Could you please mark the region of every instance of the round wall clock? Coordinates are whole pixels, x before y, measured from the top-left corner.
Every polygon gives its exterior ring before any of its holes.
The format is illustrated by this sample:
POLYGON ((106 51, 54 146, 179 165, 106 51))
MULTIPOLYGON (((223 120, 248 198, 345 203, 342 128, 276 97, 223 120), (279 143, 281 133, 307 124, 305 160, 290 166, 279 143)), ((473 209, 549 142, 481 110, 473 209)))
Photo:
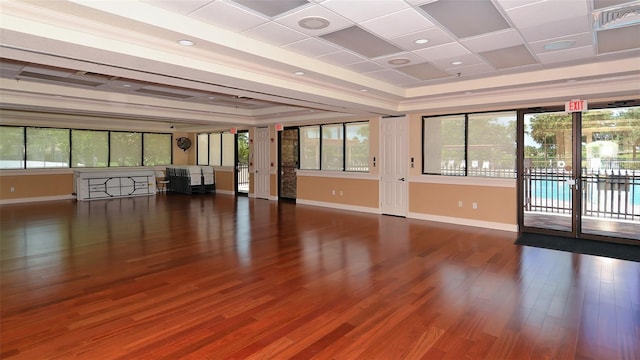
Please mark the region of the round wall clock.
POLYGON ((177 145, 178 147, 184 151, 188 150, 191 147, 192 143, 190 139, 186 137, 180 137, 176 139, 177 145))

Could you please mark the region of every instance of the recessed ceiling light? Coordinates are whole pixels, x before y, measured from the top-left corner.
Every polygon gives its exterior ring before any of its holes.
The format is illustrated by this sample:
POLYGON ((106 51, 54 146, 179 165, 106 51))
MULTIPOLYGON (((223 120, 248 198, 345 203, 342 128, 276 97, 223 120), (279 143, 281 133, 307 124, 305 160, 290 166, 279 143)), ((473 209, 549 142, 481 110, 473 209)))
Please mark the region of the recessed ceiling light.
POLYGON ((186 39, 180 39, 182 40, 178 40, 177 43, 184 46, 193 46, 195 43, 193 41, 186 39))
POLYGON ((361 92, 368 92, 368 89, 360 89, 361 92))
POLYGON ((462 61, 455 61, 451 62, 451 65, 461 65, 462 63, 462 61))
POLYGON ((422 39, 418 39, 413 42, 416 44, 425 44, 429 42, 429 40, 428 39, 420 38, 422 39))
POLYGON ((129 88, 129 87, 133 86, 129 84, 124 84, 121 86, 129 88))
POLYGON ((566 49, 572 47, 576 44, 576 41, 572 40, 561 40, 559 41, 552 42, 545 45, 544 44, 544 49, 549 50, 559 50, 566 49))
POLYGON ((394 65, 404 65, 410 63, 410 60, 405 58, 396 58, 388 61, 389 64, 394 65))
POLYGON ((297 71, 293 73, 296 75, 301 76, 305 74, 305 73, 301 71, 297 71))
POLYGON ((323 29, 329 26, 330 22, 326 19, 321 17, 312 16, 310 17, 305 17, 298 21, 299 26, 306 29, 312 30, 316 30, 323 29))

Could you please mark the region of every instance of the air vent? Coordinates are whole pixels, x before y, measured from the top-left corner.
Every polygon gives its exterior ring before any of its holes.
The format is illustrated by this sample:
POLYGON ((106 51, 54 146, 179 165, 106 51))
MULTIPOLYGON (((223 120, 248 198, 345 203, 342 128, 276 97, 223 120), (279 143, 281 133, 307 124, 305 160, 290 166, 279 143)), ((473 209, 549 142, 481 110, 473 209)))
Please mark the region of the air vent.
POLYGON ((185 99, 190 98, 193 96, 183 94, 167 92, 155 90, 146 89, 142 88, 134 91, 136 92, 151 95, 162 96, 174 98, 185 99))
POLYGON ((640 24, 640 2, 635 2, 634 4, 607 8, 593 13, 595 22, 594 23, 596 30, 604 30, 640 24))
POLYGON ((31 72, 27 71, 22 71, 18 77, 30 78, 31 79, 45 80, 53 82, 68 84, 88 86, 95 87, 102 84, 101 82, 96 82, 90 81, 71 78, 62 77, 51 75, 44 74, 31 72))

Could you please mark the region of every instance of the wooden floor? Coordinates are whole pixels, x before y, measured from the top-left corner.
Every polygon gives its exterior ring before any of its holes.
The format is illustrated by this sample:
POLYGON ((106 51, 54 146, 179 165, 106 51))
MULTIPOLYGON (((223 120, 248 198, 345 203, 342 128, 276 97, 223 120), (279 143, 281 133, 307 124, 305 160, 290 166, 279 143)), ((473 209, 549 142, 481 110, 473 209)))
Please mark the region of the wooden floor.
POLYGON ((381 359, 640 359, 640 263, 512 245, 517 235, 512 233, 247 198, 221 195, 160 195, 156 197, 85 202, 65 201, 1 206, 1 359, 381 359))

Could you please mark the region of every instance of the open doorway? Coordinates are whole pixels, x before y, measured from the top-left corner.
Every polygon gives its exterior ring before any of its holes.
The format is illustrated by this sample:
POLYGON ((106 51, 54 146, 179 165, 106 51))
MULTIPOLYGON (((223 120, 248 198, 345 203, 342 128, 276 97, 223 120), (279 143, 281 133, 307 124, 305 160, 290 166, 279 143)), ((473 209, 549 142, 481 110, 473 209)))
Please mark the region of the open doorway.
POLYGON ((236 193, 240 195, 248 195, 249 191, 249 148, 248 131, 244 130, 245 131, 238 131, 236 138, 236 193))

